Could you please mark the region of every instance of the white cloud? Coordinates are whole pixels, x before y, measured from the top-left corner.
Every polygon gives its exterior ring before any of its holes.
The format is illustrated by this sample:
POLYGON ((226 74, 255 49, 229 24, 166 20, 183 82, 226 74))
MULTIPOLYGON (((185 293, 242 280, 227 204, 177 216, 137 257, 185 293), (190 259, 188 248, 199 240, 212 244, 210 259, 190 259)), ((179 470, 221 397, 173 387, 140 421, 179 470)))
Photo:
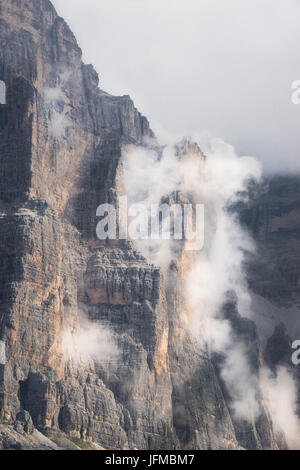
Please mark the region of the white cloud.
MULTIPOLYGON (((236 291, 239 311, 243 316, 251 316, 250 299, 243 270, 244 250, 254 250, 253 242, 240 226, 234 215, 227 210, 228 205, 244 197, 249 179, 259 180, 261 173, 259 162, 252 157, 239 157, 233 147, 220 139, 212 139, 205 143, 207 159, 203 160, 197 153, 184 158, 178 158, 174 147, 167 147, 159 160, 152 150, 136 148, 129 148, 124 153, 125 185, 128 190, 129 202, 160 203, 162 197, 178 189, 183 195, 192 193, 196 203, 204 203, 206 207, 205 229, 206 237, 204 250, 193 254, 192 263, 181 262, 187 270, 185 276, 186 286, 184 294, 186 299, 186 311, 182 313, 182 322, 196 338, 200 338, 215 351, 222 352, 225 358, 222 376, 227 386, 232 400, 231 405, 236 418, 252 420, 258 416, 259 410, 256 398, 258 387, 257 378, 252 374, 243 345, 235 339, 229 323, 222 318, 221 311, 228 291, 236 291)), ((175 243, 147 240, 137 245, 149 259, 162 267, 165 272, 175 257, 174 248, 175 243)))
POLYGON ((93 321, 89 321, 87 317, 84 313, 80 312, 79 321, 75 329, 67 328, 64 330, 62 340, 63 350, 66 357, 69 360, 75 365, 85 364, 91 361, 95 361, 99 363, 103 363, 117 360, 119 352, 116 343, 113 333, 108 327, 100 322, 93 321))
POLYGON ((265 390, 276 431, 279 432, 283 432, 288 445, 289 449, 294 450, 300 450, 300 421, 297 415, 297 388, 292 376, 284 367, 278 367, 276 378, 267 370, 265 369, 261 371, 261 381, 263 389, 265 390))

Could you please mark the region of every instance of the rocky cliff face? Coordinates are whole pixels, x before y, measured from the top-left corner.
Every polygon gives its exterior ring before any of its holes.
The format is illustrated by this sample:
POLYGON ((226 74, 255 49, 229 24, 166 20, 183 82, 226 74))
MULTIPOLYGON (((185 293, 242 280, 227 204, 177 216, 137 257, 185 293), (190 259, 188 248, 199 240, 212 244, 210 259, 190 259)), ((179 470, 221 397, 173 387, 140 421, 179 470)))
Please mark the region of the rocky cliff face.
POLYGON ((287 175, 266 178, 262 185, 254 188, 253 196, 247 205, 241 211, 241 220, 250 230, 256 240, 256 252, 249 257, 247 264, 248 281, 252 292, 253 307, 256 313, 255 318, 260 338, 260 342, 264 349, 264 360, 275 375, 278 367, 284 366, 294 378, 298 396, 296 407, 297 416, 300 415, 299 402, 300 379, 299 366, 292 363, 292 343, 300 338, 299 283, 299 268, 300 254, 299 235, 300 193, 299 176, 287 175))
MULTIPOLYGON (((101 243, 96 237, 96 209, 102 202, 114 202, 122 187, 120 172, 121 149, 124 144, 144 145, 153 135, 146 118, 139 113, 128 96, 114 97, 98 88, 98 77, 92 66, 82 64, 80 49, 72 33, 48 0, 0 0, 0 79, 6 84, 6 104, 0 106, 0 168, 1 174, 0 205, 0 421, 0 446, 7 448, 89 447, 112 449, 208 449, 277 448, 270 417, 265 413, 260 423, 255 423, 246 430, 232 419, 226 390, 218 374, 218 366, 206 348, 199 348, 182 326, 179 313, 183 303, 180 292, 184 260, 178 261, 165 279, 158 267, 149 264, 129 241, 101 243), (99 322, 109 327, 119 354, 115 359, 85 361, 79 365, 65 353, 62 339, 65 331, 76 330, 82 311, 97 326, 99 322)), ((292 259, 280 273, 293 285, 293 293, 297 293, 297 266, 292 259)), ((265 237, 259 225, 265 213, 251 211, 248 215, 256 232, 265 237)), ((253 325, 244 326, 251 337, 249 341, 257 343, 253 325)), ((261 356, 255 348, 255 368, 261 356)), ((261 295, 268 296, 270 287, 266 285, 261 295)))
POLYGON ((300 254, 299 247, 299 201, 300 189, 298 176, 276 176, 265 180, 260 186, 254 188, 253 196, 248 204, 240 210, 242 223, 246 225, 256 240, 256 252, 248 259, 247 266, 248 279, 249 285, 254 294, 253 303, 257 312, 263 314, 256 317, 263 337, 269 338, 274 331, 274 327, 283 322, 292 338, 297 339, 300 333, 299 325, 299 258, 300 254))
POLYGON ((249 282, 255 293, 264 297, 283 307, 288 307, 299 304, 299 248, 300 222, 299 217, 300 183, 298 176, 277 176, 266 180, 242 214, 242 219, 247 225, 258 242, 258 255, 249 266, 249 282), (258 264, 259 256, 262 261, 258 264))

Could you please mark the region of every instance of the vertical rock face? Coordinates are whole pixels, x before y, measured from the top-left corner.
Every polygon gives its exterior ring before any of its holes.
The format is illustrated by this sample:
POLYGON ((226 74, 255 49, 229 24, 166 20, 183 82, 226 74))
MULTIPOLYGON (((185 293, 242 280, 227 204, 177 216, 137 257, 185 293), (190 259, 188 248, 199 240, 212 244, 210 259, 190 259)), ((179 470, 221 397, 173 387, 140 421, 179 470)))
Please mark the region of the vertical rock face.
POLYGON ((300 251, 299 247, 300 227, 300 181, 299 176, 278 176, 266 180, 265 185, 251 203, 242 213, 242 220, 249 228, 258 242, 258 255, 249 266, 249 283, 256 294, 264 297, 281 307, 299 306, 300 291, 299 282, 300 251))
POLYGON ((254 196, 248 204, 241 211, 241 220, 249 229, 256 240, 257 248, 255 254, 248 259, 247 270, 249 285, 254 294, 253 304, 258 314, 257 320, 262 336, 267 340, 273 333, 275 327, 283 323, 287 329, 290 337, 294 340, 299 338, 300 330, 300 319, 299 312, 300 302, 299 279, 300 253, 299 242, 300 232, 299 228, 300 216, 300 188, 298 176, 276 176, 266 180, 262 186, 254 189, 254 196))
MULTIPOLYGON (((66 445, 66 441, 88 441, 101 448, 126 449, 174 449, 178 448, 223 449, 253 447, 252 436, 240 439, 226 402, 226 395, 207 349, 200 350, 180 324, 180 277, 175 273, 166 282, 157 267, 148 264, 130 242, 100 242, 96 237, 96 210, 100 203, 115 202, 120 187, 119 168, 122 144, 143 145, 146 140, 154 137, 147 120, 136 110, 129 96, 113 97, 98 88, 98 77, 93 68, 82 63, 80 49, 72 33, 48 0, 0 0, 0 79, 6 85, 6 104, 0 105, 0 164, 1 178, 0 201, 0 420, 6 431, 0 430, 0 446, 16 448, 27 444, 16 442, 18 428, 30 434, 33 427, 66 445), (100 323, 109 326, 118 350, 116 360, 90 360, 79 365, 65 353, 62 339, 66 330, 75 329, 82 311, 96 327, 100 323)), ((268 417, 261 425, 264 440, 257 438, 256 447, 276 447, 268 417)), ((29 447, 48 446, 36 436, 28 443, 29 447)), ((187 144, 179 152, 196 151, 187 144)))
POLYGON ((293 349, 292 342, 300 339, 300 299, 299 282, 300 248, 299 242, 300 232, 300 181, 298 175, 283 175, 268 178, 260 188, 255 188, 254 195, 250 202, 241 212, 241 220, 249 228, 256 240, 257 249, 255 254, 248 260, 247 267, 249 285, 253 293, 253 303, 256 313, 256 321, 261 341, 264 345, 264 360, 275 377, 279 367, 284 367, 294 379, 297 389, 298 399, 295 407, 298 416, 300 416, 299 401, 300 380, 299 365, 294 364, 292 360, 293 349))
POLYGON ((6 84, 6 103, 1 130, 1 281, 1 340, 6 348, 6 364, 1 366, 1 419, 6 422, 14 422, 20 409, 28 410, 35 426, 42 430, 59 429, 75 437, 101 443, 104 447, 121 448, 175 447, 177 441, 172 426, 171 387, 167 356, 167 314, 159 270, 149 265, 128 246, 112 247, 97 246, 95 234, 97 205, 114 198, 117 170, 122 143, 141 144, 144 138, 152 136, 147 120, 139 114, 128 96, 115 98, 98 89, 98 78, 93 68, 81 63, 81 52, 72 33, 62 19, 57 16, 49 1, 1 1, 1 29, 0 78, 6 84), (110 321, 113 329, 120 333, 119 342, 123 356, 120 367, 110 373, 103 369, 96 372, 94 364, 79 371, 66 362, 61 342, 64 329, 76 324, 79 310, 84 308, 92 318, 110 321))

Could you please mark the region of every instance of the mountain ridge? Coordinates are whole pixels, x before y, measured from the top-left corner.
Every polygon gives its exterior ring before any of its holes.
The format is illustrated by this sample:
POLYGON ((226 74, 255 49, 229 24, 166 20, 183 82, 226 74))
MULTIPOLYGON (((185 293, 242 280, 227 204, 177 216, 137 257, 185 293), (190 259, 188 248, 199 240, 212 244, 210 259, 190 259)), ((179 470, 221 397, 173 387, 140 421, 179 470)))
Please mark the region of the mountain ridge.
MULTIPOLYGON (((286 444, 276 436, 269 412, 264 411, 261 419, 247 423, 237 423, 230 409, 230 400, 218 373, 218 367, 206 348, 201 349, 181 324, 180 312, 184 305, 181 290, 181 267, 166 278, 159 268, 148 263, 130 241, 103 242, 96 239, 96 210, 100 203, 115 203, 123 190, 120 162, 123 144, 146 145, 154 136, 147 119, 138 112, 129 96, 113 97, 98 88, 99 78, 92 66, 82 64, 81 51, 73 34, 48 0, 0 0, 0 79, 6 84, 6 104, 0 107, 0 169, 1 173, 0 256, 0 339, 5 346, 6 360, 0 367, 0 447, 8 449, 57 447, 61 448, 128 449, 199 449, 282 448, 286 444), (99 323, 109 328, 120 355, 119 361, 90 360, 80 366, 65 355, 62 338, 65 330, 76 331, 83 313, 96 330, 99 323), (38 433, 51 439, 44 441, 38 433)), ((240 321, 234 302, 228 305, 228 315, 240 326, 240 321)), ((255 325, 250 322, 244 327, 256 346, 255 325)), ((255 361, 258 365, 263 359, 257 347, 255 361)))

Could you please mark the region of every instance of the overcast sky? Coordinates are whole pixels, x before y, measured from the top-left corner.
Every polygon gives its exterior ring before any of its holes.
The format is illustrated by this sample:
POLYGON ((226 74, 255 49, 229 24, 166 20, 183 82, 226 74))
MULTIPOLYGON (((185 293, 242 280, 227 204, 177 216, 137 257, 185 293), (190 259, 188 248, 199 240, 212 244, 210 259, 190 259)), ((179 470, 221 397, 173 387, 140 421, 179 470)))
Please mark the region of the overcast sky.
POLYGON ((240 153, 254 155, 261 159, 267 171, 300 171, 300 105, 291 104, 291 85, 294 80, 300 80, 300 0, 52 0, 59 14, 64 17, 75 34, 83 51, 83 58, 86 63, 92 63, 100 75, 100 87, 106 91, 117 95, 130 94, 139 110, 148 117, 154 131, 159 135, 197 135, 207 131, 232 143, 240 153))

